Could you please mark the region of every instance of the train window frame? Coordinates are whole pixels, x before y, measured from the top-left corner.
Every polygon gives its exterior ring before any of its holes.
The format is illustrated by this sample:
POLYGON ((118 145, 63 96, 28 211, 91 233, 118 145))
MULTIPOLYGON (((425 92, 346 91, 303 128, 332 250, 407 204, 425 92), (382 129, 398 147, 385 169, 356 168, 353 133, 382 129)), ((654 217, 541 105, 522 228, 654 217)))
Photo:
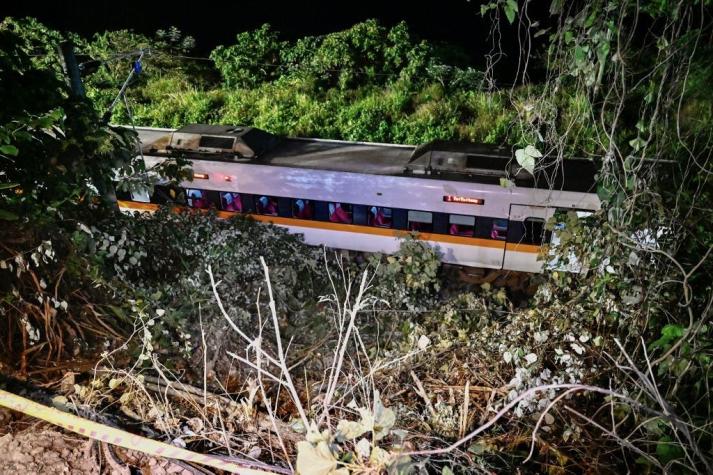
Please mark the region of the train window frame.
POLYGON ((336 202, 328 202, 328 221, 333 223, 342 224, 354 224, 353 207, 352 203, 336 202), (348 222, 343 221, 339 220, 333 220, 332 217, 336 215, 336 209, 339 208, 348 216, 349 220, 348 222))
POLYGON ((491 239, 492 223, 495 218, 486 216, 476 216, 476 224, 474 232, 474 237, 484 239, 491 239))
POLYGON ((248 193, 241 193, 243 200, 243 213, 248 214, 255 214, 255 199, 256 195, 248 193))
POLYGON ((448 233, 449 235, 465 237, 475 237, 476 233, 476 227, 478 219, 474 216, 470 215, 454 214, 450 214, 448 222, 448 233))
POLYGON ((433 212, 433 226, 431 232, 445 235, 448 234, 448 214, 440 212, 433 212))
POLYGON ((255 194, 253 199, 254 205, 254 213, 258 215, 265 216, 272 216, 274 217, 279 216, 279 198, 275 196, 271 195, 259 195, 255 194), (267 213, 261 212, 261 207, 264 206, 261 201, 263 197, 269 200, 270 205, 274 203, 274 213, 267 213))
POLYGON ((329 214, 328 203, 325 201, 318 200, 320 201, 315 201, 315 219, 319 221, 325 222, 329 222, 329 214))
POLYGON ((360 205, 354 204, 352 207, 352 220, 353 224, 357 225, 368 226, 368 211, 370 207, 367 205, 360 205))
POLYGON ((310 220, 316 220, 316 209, 314 200, 305 199, 299 198, 294 198, 290 200, 291 206, 291 217, 295 219, 310 220), (311 216, 297 216, 297 211, 298 207, 297 202, 301 200, 304 204, 305 209, 311 209, 311 216))
POLYGON ((504 242, 508 242, 509 231, 511 227, 510 222, 507 218, 492 218, 490 229, 491 229, 489 238, 495 240, 504 242), (498 222, 504 223, 504 227, 503 225, 498 226, 498 222))
POLYGON ((407 217, 407 227, 409 231, 413 231, 421 233, 432 233, 434 224, 434 213, 429 211, 408 210, 407 217), (424 226, 420 229, 414 229, 411 223, 416 223, 427 224, 431 226, 424 226))
POLYGON ((408 214, 406 209, 398 208, 392 208, 392 229, 403 230, 408 230, 408 214))
POLYGON ((528 217, 521 221, 510 221, 507 236, 507 242, 511 243, 520 244, 540 246, 549 242, 550 237, 546 229, 546 222, 543 218, 535 217, 528 217))
POLYGON ((292 206, 293 198, 277 197, 277 209, 279 217, 285 217, 289 218, 292 217, 292 206))
POLYGON ((546 223, 545 219, 536 217, 528 217, 522 222, 524 230, 523 241, 524 244, 538 245, 540 246, 549 242, 552 235, 546 229, 546 223), (540 230, 536 230, 535 226, 538 226, 540 230))

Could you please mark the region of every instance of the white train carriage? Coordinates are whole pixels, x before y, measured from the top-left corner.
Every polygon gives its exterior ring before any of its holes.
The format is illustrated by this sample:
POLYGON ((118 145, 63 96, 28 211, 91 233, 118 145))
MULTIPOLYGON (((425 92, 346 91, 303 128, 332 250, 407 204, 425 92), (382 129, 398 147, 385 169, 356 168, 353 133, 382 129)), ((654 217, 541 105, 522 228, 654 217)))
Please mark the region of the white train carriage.
POLYGON ((540 255, 541 247, 551 239, 544 224, 559 209, 593 212, 601 206, 594 189, 594 163, 584 160, 570 159, 556 165, 549 171, 544 163, 534 175, 522 170, 512 158, 512 149, 482 145, 433 142, 420 147, 298 138, 281 139, 255 128, 193 125, 177 129, 139 129, 146 166, 150 167, 169 157, 180 154, 192 160, 194 180, 172 190, 158 186, 152 196, 122 195, 119 202, 121 209, 150 211, 167 202, 201 209, 216 208, 222 218, 243 212, 256 220, 286 227, 290 232, 302 234, 307 243, 357 251, 393 253, 398 250, 402 238, 410 232, 439 249, 444 262, 472 267, 540 272, 545 264, 540 255), (512 186, 502 187, 501 178, 509 179, 512 186))

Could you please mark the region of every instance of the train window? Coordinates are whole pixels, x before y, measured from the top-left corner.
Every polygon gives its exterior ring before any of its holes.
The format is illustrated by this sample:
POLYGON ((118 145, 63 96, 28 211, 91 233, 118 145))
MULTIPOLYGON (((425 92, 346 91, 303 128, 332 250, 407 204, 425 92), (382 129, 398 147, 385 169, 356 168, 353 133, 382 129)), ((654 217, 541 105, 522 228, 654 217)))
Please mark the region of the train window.
POLYGON ((523 223, 524 230, 523 243, 539 245, 546 241, 549 241, 549 236, 545 229, 545 223, 544 219, 538 218, 527 218, 523 223))
POLYGON ((296 199, 292 201, 292 216, 296 218, 303 219, 314 219, 315 214, 314 209, 314 203, 310 200, 296 199))
POLYGON ((151 198, 151 203, 158 204, 176 203, 181 204, 185 204, 185 191, 181 188, 170 185, 155 185, 151 198))
POLYGON ((263 196, 256 196, 255 204, 257 213, 264 215, 277 216, 278 212, 278 203, 276 197, 261 195, 263 196))
POLYGON ((408 211, 408 229, 412 231, 423 232, 433 232, 433 217, 432 213, 428 212, 418 211, 408 211))
POLYGON ((328 207, 329 209, 329 221, 338 223, 351 224, 352 222, 352 205, 343 203, 330 202, 328 207))
POLYGON ((197 209, 208 209, 210 206, 210 201, 205 190, 195 189, 186 189, 186 203, 189 207, 197 209))
POLYGON ((138 202, 148 203, 152 200, 151 199, 149 192, 145 189, 141 188, 142 189, 135 190, 130 193, 131 198, 133 201, 138 202))
POLYGON ((490 238, 498 240, 506 240, 508 235, 508 219, 493 219, 490 231, 490 238))
POLYGON ((236 212, 243 212, 243 201, 241 196, 239 193, 231 192, 220 192, 220 201, 221 209, 225 211, 236 212))
POLYGON ((369 226, 387 228, 391 228, 393 223, 392 216, 392 209, 385 207, 379 207, 373 206, 369 208, 368 220, 367 222, 369 226))
POLYGON ((449 216, 449 234, 453 235, 470 237, 474 236, 476 220, 474 216, 458 215, 452 215, 449 216))
POLYGON ((549 241, 550 237, 549 232, 545 230, 545 221, 540 218, 528 218, 523 221, 514 221, 510 223, 510 228, 507 239, 510 242, 535 245, 539 245, 544 242, 549 241))
POLYGON ((293 212, 292 210, 293 204, 293 200, 289 198, 277 198, 278 206, 278 215, 281 217, 286 217, 288 218, 293 216, 293 212))

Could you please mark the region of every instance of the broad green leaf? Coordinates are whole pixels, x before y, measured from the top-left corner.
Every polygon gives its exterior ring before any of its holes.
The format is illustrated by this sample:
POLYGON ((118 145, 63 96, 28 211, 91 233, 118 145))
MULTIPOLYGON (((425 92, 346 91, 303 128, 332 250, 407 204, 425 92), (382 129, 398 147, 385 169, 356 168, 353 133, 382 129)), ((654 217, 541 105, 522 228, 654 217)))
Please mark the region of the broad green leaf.
POLYGON ((16 183, 0 183, 0 190, 11 189, 16 187, 20 185, 16 183))
POLYGON ((602 63, 606 60, 610 51, 610 46, 608 42, 603 42, 598 45, 597 50, 597 56, 598 60, 602 63))
POLYGON ((629 144, 635 152, 639 150, 646 145, 646 141, 639 137, 636 138, 629 141, 629 144))
POLYGON ((500 186, 504 188, 510 188, 514 185, 512 181, 506 178, 500 178, 499 181, 500 186))
POLYGON ((667 436, 663 436, 659 441, 656 447, 656 453, 660 461, 665 464, 673 460, 683 457, 683 452, 681 448, 677 443, 673 442, 671 438, 667 436))
POLYGON ((661 348, 666 346, 675 340, 683 336, 684 332, 684 327, 679 324, 667 324, 662 328, 661 333, 662 336, 651 344, 651 348, 661 348))
POLYGON ((611 189, 605 185, 601 184, 600 184, 597 189, 597 194, 601 201, 608 201, 612 198, 613 194, 611 189))
POLYGON ((509 23, 513 24, 516 15, 518 11, 518 6, 516 0, 506 0, 504 7, 505 14, 509 23))
POLYGON ((12 145, 3 145, 1 146, 0 147, 0 153, 5 155, 16 156, 17 156, 19 152, 18 148, 12 145))
POLYGON ((542 157, 542 153, 538 149, 531 145, 527 145, 524 149, 518 149, 515 153, 515 157, 519 165, 523 168, 527 170, 530 174, 534 174, 535 162, 536 158, 542 157))
POLYGON ((684 332, 684 327, 679 324, 668 324, 663 327, 662 331, 662 335, 667 338, 672 339, 679 338, 683 336, 684 332))

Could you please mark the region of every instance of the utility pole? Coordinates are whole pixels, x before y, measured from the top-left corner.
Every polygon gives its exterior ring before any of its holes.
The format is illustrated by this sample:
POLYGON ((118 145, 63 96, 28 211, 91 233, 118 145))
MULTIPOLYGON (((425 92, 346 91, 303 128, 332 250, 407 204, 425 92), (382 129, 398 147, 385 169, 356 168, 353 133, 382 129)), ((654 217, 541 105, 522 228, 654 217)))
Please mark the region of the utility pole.
MULTIPOLYGON (((58 47, 62 61, 62 67, 69 83, 72 96, 74 99, 83 100, 86 96, 84 87, 82 83, 79 67, 74 52, 74 44, 70 41, 62 41, 58 47)), ((92 181, 99 194, 104 196, 107 201, 112 204, 114 208, 118 209, 117 199, 114 187, 111 180, 106 180, 102 177, 94 177, 92 181)))
POLYGON ((60 43, 59 48, 60 53, 63 60, 62 65, 65 73, 68 79, 71 90, 74 96, 79 97, 85 97, 85 91, 82 82, 78 64, 74 52, 74 44, 70 41, 65 41, 60 43))

